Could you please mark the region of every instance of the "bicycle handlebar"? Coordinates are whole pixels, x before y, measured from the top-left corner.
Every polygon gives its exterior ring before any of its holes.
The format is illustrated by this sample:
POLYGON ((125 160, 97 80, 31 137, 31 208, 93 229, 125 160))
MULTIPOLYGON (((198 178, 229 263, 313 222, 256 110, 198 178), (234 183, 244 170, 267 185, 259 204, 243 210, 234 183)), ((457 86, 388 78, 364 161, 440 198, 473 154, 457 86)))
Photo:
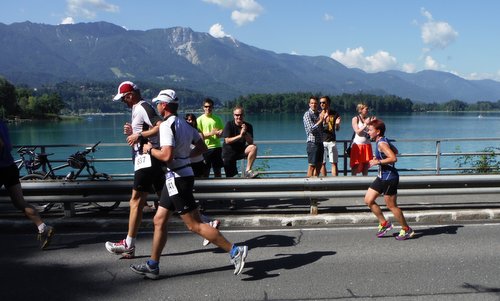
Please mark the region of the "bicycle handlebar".
POLYGON ((95 152, 96 148, 101 142, 102 141, 98 141, 96 144, 91 147, 87 148, 85 151, 81 152, 81 154, 86 155, 91 152, 95 152))

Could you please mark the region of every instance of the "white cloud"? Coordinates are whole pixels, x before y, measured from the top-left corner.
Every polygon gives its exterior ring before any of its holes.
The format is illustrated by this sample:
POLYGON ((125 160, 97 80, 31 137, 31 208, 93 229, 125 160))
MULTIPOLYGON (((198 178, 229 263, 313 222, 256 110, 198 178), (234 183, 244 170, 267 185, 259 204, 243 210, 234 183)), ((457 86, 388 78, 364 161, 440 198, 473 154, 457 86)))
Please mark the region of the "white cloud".
POLYGON ((209 30, 209 34, 215 38, 218 38, 231 37, 225 33, 221 24, 217 23, 213 25, 212 25, 209 30))
POLYGON ((334 18, 333 16, 327 13, 325 13, 323 19, 328 22, 328 21, 332 21, 334 18))
POLYGON ((500 71, 495 72, 497 73, 480 73, 474 72, 467 75, 461 76, 464 78, 468 80, 483 80, 488 79, 498 81, 500 81, 500 71))
POLYGON ((439 63, 433 58, 430 56, 426 56, 424 60, 425 68, 428 69, 433 70, 437 70, 441 69, 441 67, 439 63))
POLYGON ((415 64, 411 63, 404 63, 402 67, 402 71, 409 73, 414 73, 416 71, 416 67, 415 64))
POLYGON ((105 0, 67 0, 67 7, 68 13, 71 17, 81 16, 87 19, 94 19, 98 11, 103 11, 110 12, 114 13, 119 11, 119 7, 115 5, 107 3, 105 0))
POLYGON ((446 22, 440 21, 434 21, 432 16, 430 12, 422 8, 421 11, 422 15, 428 19, 421 27, 421 36, 424 43, 434 48, 438 48, 443 49, 453 43, 458 36, 458 32, 454 30, 452 26, 446 22))
POLYGON ((263 12, 263 7, 259 3, 254 0, 204 0, 205 2, 217 5, 226 8, 233 9, 231 15, 231 19, 239 26, 252 22, 263 12))
POLYGON ((375 72, 384 71, 392 69, 396 69, 398 64, 396 58, 392 56, 388 52, 384 51, 377 51, 374 55, 368 56, 364 56, 364 50, 361 46, 357 48, 353 49, 349 48, 344 52, 338 50, 331 54, 331 57, 346 66, 352 68, 359 68, 367 72, 375 72))
POLYGON ((67 17, 63 19, 60 24, 73 24, 75 23, 73 18, 71 17, 67 17))

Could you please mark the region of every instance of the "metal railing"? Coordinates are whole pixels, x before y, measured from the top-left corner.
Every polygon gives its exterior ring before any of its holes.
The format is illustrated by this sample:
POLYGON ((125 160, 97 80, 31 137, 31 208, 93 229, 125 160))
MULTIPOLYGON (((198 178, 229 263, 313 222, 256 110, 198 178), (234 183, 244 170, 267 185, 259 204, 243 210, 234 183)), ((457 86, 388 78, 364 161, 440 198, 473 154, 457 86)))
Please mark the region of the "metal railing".
MULTIPOLYGON (((326 177, 324 178, 277 178, 255 179, 230 178, 210 179, 200 179, 195 181, 194 192, 195 198, 199 200, 247 200, 262 199, 273 200, 300 199, 310 201, 310 214, 317 214, 321 199, 331 199, 349 197, 363 197, 373 178, 369 177, 326 177)), ((28 202, 39 202, 64 203, 65 215, 69 217, 75 215, 74 202, 125 202, 129 200, 133 180, 101 181, 87 181, 66 182, 62 181, 26 182, 22 183, 23 192, 28 202)), ((398 191, 398 196, 439 195, 492 194, 500 193, 500 175, 429 175, 425 176, 401 176, 398 191)), ((6 189, 0 189, 0 202, 11 202, 6 189)), ((152 194, 148 198, 155 199, 156 195, 152 194)))
MULTIPOLYGON (((465 156, 473 156, 490 155, 490 152, 470 151, 466 152, 458 151, 442 151, 444 145, 448 145, 447 149, 458 147, 465 143, 476 143, 480 141, 500 146, 500 138, 486 138, 450 138, 428 139, 398 139, 394 140, 400 150, 398 156, 398 169, 400 173, 409 175, 416 174, 455 174, 472 169, 467 167, 451 166, 442 162, 446 158, 457 158, 465 156), (434 161, 433 167, 412 167, 405 164, 406 160, 416 158, 420 160, 431 157, 434 161), (431 150, 429 146, 427 151, 421 152, 403 152, 405 146, 412 144, 422 145, 427 144, 435 145, 431 150)), ((263 140, 254 142, 259 146, 259 154, 254 165, 258 168, 261 175, 269 177, 304 177, 306 174, 307 156, 305 152, 305 140, 263 140), (278 160, 299 160, 304 163, 305 168, 301 170, 280 170, 264 167, 270 162, 274 162, 278 160), (304 150, 303 154, 297 155, 295 149, 294 153, 273 155, 268 153, 264 146, 273 146, 276 145, 296 145, 304 150)), ((98 151, 95 156, 88 161, 101 165, 97 168, 102 172, 106 172, 114 178, 129 178, 133 177, 131 157, 107 157, 101 154, 106 153, 116 154, 116 151, 98 151), (123 164, 124 162, 131 163, 121 172, 113 171, 118 163, 123 164)), ((347 147, 349 140, 338 140, 337 144, 339 155, 339 174, 346 176, 351 172, 348 162, 348 157, 344 155, 344 151, 347 147)), ((37 145, 40 152, 53 152, 57 153, 57 149, 87 146, 92 146, 88 144, 60 144, 58 145, 37 145)), ((126 143, 101 143, 98 149, 121 149, 125 154, 130 149, 126 143)), ((51 162, 66 162, 68 152, 61 157, 57 154, 50 158, 51 162)), ((240 171, 244 169, 245 161, 241 159, 241 166, 240 171)), ((495 156, 500 156, 500 152, 494 152, 495 156)), ((34 147, 33 144, 26 147, 34 147)), ((18 156, 14 151, 14 157, 18 156)))

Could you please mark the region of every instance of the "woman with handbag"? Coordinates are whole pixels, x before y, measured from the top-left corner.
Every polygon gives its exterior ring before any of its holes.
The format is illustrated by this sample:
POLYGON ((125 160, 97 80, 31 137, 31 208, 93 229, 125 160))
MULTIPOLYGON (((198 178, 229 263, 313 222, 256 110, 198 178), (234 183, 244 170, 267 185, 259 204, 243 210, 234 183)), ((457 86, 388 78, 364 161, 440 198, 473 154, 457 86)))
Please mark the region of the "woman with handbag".
POLYGON ((376 119, 376 117, 368 117, 368 113, 369 109, 367 105, 361 103, 357 105, 357 109, 358 115, 352 118, 352 127, 354 131, 354 136, 351 143, 350 160, 351 173, 354 176, 361 172, 363 176, 368 176, 369 162, 373 157, 373 154, 370 140, 367 132, 368 130, 368 123, 372 120, 376 119))

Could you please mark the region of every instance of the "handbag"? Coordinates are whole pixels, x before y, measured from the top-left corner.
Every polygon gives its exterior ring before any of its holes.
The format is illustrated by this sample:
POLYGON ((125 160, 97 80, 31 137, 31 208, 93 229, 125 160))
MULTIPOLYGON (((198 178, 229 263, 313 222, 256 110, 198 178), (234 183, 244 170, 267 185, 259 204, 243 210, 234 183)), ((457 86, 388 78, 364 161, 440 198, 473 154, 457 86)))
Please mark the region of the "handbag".
POLYGON ((351 140, 345 150, 345 155, 350 157, 351 155, 352 146, 355 135, 355 131, 352 136, 351 140))

